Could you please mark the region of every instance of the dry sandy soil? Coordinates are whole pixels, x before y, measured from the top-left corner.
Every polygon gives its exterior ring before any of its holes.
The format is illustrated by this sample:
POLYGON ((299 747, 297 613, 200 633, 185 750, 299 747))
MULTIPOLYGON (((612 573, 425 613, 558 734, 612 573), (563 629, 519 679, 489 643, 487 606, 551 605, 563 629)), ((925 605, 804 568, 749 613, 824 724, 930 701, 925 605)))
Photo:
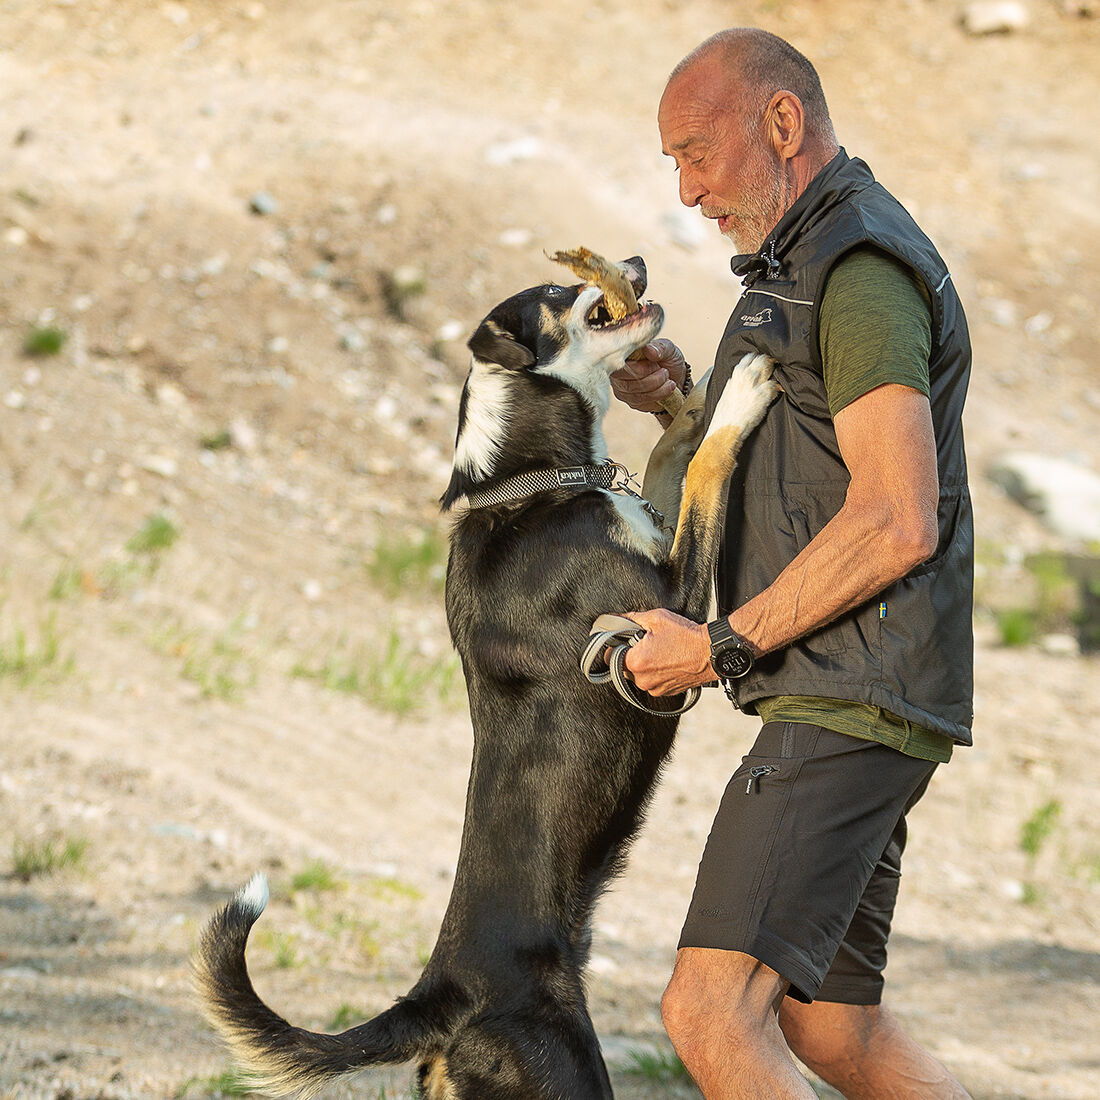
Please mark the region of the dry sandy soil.
MULTIPOLYGON (((1100 1096, 1100 852, 1095 804, 1100 701, 1096 659, 998 645, 987 607, 1024 590, 1023 555, 1061 543, 990 485, 984 471, 1004 448, 1042 449, 1098 468, 1100 228, 1095 130, 1100 24, 1051 0, 1031 0, 1031 29, 1011 36, 967 37, 949 0, 818 0, 388 3, 383 0, 0 0, 0 1096, 7 1100, 116 1100, 216 1095, 229 1061, 190 1001, 187 959, 202 919, 256 868, 267 870, 276 891, 250 956, 261 992, 297 1023, 327 1029, 378 1011, 415 980, 446 902, 458 841, 471 737, 443 621, 437 565, 394 592, 370 566, 384 549, 443 533, 434 503, 446 481, 467 333, 498 299, 557 273, 543 251, 583 243, 615 256, 643 252, 672 335, 697 365, 711 355, 733 296, 725 245, 694 217, 678 217, 673 169, 660 157, 653 116, 666 71, 705 35, 730 23, 756 23, 786 36, 818 61, 842 141, 912 208, 947 257, 970 313, 977 354, 967 425, 982 551, 976 748, 956 754, 915 814, 889 975, 890 1001, 912 1029, 980 1098, 1100 1096), (407 711, 374 665, 389 646, 396 666, 425 675, 407 711), (69 335, 58 355, 28 356, 27 333, 53 327, 69 335), (134 538, 158 514, 179 537, 159 550, 134 538), (393 299, 404 268, 415 268, 423 292, 393 299)), ((598 911, 590 1002, 623 1098, 694 1095, 671 1075, 628 1073, 631 1049, 666 1050, 656 1008, 711 813, 755 726, 713 696, 689 716, 630 868, 598 911)), ((616 410, 608 423, 614 454, 638 468, 656 427, 616 410)), ((325 1096, 407 1096, 410 1073, 404 1069, 339 1085, 325 1096)))

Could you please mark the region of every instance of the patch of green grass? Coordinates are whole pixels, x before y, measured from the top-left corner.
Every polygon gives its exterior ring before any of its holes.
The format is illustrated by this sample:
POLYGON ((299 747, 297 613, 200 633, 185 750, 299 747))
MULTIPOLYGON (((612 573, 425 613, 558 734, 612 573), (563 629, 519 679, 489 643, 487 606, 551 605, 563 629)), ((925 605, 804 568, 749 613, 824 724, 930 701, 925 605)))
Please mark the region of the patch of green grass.
POLYGON ((1002 646, 1019 647, 1031 644, 1038 634, 1038 624, 1036 612, 1026 608, 1014 608, 995 612, 995 619, 1002 646))
POLYGON ((74 563, 68 562, 58 571, 48 591, 48 599, 55 601, 66 600, 82 592, 84 588, 84 571, 74 563))
POLYGON ((1042 892, 1038 885, 1030 881, 1025 881, 1022 883, 1020 900, 1023 905, 1034 906, 1040 904, 1042 900, 1042 892))
POLYGON ((690 1074, 675 1053, 658 1050, 648 1051, 636 1050, 630 1052, 630 1061, 622 1068, 625 1073, 635 1076, 642 1077, 651 1082, 666 1084, 691 1081, 690 1074))
POLYGON ((357 1024, 364 1022, 371 1018, 368 1014, 354 1007, 346 1002, 342 1002, 329 1022, 326 1030, 330 1032, 336 1032, 345 1030, 357 1024))
POLYGON ((162 513, 149 514, 142 527, 126 542, 126 549, 132 553, 154 554, 169 548, 180 538, 180 532, 170 519, 162 513))
POLYGON ((1079 605, 1078 586, 1069 573, 1065 556, 1053 551, 1029 556, 1025 562, 1025 566, 1034 579, 1036 590, 1036 609, 1041 625, 1048 630, 1064 628, 1071 623, 1079 605))
POLYGON ((256 684, 256 660, 240 641, 244 621, 239 617, 218 635, 208 637, 195 630, 189 630, 176 620, 162 622, 148 637, 150 648, 163 655, 182 659, 180 672, 183 677, 199 686, 203 698, 214 698, 229 702, 239 702, 247 688, 256 684))
POLYGON ((425 531, 416 536, 384 536, 375 547, 365 566, 368 578, 388 595, 392 597, 407 589, 422 592, 441 592, 445 582, 447 544, 439 534, 433 531, 425 531))
POLYGON ((310 924, 332 939, 356 951, 365 959, 369 961, 376 960, 382 953, 382 943, 379 937, 380 926, 377 921, 364 919, 357 915, 341 911, 331 914, 319 905, 309 905, 301 910, 304 917, 310 924))
POLYGON ((317 666, 299 662, 291 668, 291 675, 317 681, 331 690, 359 696, 382 709, 401 715, 433 702, 451 703, 456 698, 461 679, 457 660, 452 653, 436 661, 429 660, 403 644, 396 632, 391 631, 383 645, 374 651, 361 648, 345 656, 331 654, 317 666))
POLYGON ((33 503, 25 514, 19 525, 20 530, 26 532, 45 525, 46 518, 52 513, 61 509, 64 505, 63 498, 53 495, 53 485, 49 485, 39 491, 33 503))
POLYGON ((23 350, 28 355, 39 357, 45 357, 59 354, 68 339, 68 333, 64 330, 54 326, 36 326, 29 331, 24 340, 23 350))
POLYGON ((383 274, 382 279, 383 298, 390 314, 398 321, 406 321, 405 307, 413 299, 425 293, 427 286, 423 274, 416 268, 405 266, 383 274))
POLYGON ((211 432, 203 436, 200 441, 200 445, 203 449, 213 451, 228 449, 232 444, 232 434, 228 426, 211 432))
POLYGON ((997 557, 987 545, 978 570, 981 575, 976 590, 976 602, 991 609, 1002 644, 1006 646, 1023 646, 1031 644, 1042 635, 1054 633, 1073 633, 1080 628, 1082 620, 1083 587, 1071 574, 1070 562, 1064 554, 1048 552, 1031 555, 1024 560, 1022 574, 1018 571, 1011 573, 1012 583, 1008 585, 1005 572, 1008 560, 1002 549, 997 557), (999 585, 1001 599, 1012 599, 1012 605, 999 604, 996 591, 999 585))
POLYGON ((1053 831, 1061 814, 1062 808, 1060 801, 1056 799, 1050 799, 1035 810, 1032 814, 1021 826, 1019 838, 1019 848, 1032 860, 1036 859, 1040 850, 1053 831))
POLYGON ((262 930, 255 936, 258 944, 270 952, 273 957, 274 965, 280 969, 292 969, 300 964, 297 942, 294 936, 290 933, 270 930, 262 930))
POLYGON ((291 890, 296 891, 328 891, 336 889, 343 885, 329 866, 320 860, 313 860, 291 878, 291 890))
POLYGON ((377 899, 395 899, 422 900, 424 895, 422 891, 417 887, 393 877, 381 876, 369 879, 369 885, 371 896, 377 899))
POLYGON ((0 635, 0 679, 7 677, 13 678, 20 687, 27 687, 37 681, 49 678, 56 679, 71 671, 73 664, 72 657, 62 657, 60 643, 54 618, 50 615, 41 624, 37 642, 30 641, 21 626, 13 626, 7 635, 0 635))
POLYGON ((39 841, 24 841, 17 838, 13 841, 12 852, 13 875, 25 882, 29 882, 32 878, 69 869, 78 869, 83 863, 89 845, 85 838, 53 836, 39 841))
POLYGON ((1100 853, 1095 852, 1086 856, 1078 865, 1078 870, 1083 872, 1084 876, 1088 882, 1095 884, 1100 884, 1100 853))
POLYGON ((203 1078, 194 1077, 187 1080, 176 1092, 176 1100, 183 1100, 194 1095, 196 1089, 207 1097, 215 1098, 251 1095, 255 1090, 248 1077, 240 1069, 230 1068, 218 1074, 203 1078))
POLYGON ((98 568, 94 573, 90 590, 107 598, 114 598, 136 585, 142 577, 148 576, 155 571, 157 562, 155 558, 143 563, 129 557, 122 559, 111 559, 98 568))

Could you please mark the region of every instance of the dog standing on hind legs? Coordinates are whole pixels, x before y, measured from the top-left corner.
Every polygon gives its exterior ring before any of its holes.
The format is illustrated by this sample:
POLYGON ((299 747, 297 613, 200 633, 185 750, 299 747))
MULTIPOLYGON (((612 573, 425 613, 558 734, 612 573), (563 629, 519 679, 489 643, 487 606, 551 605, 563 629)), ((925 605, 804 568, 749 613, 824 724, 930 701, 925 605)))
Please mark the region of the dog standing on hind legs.
MULTIPOLYGON (((725 486, 740 446, 777 392, 766 358, 746 355, 727 385, 702 443, 702 386, 693 394, 655 449, 643 488, 679 519, 673 539, 638 497, 614 491, 601 426, 610 401, 609 375, 659 332, 664 313, 652 302, 618 323, 609 320, 598 288, 545 285, 516 294, 491 311, 468 342, 473 356, 461 403, 453 475, 441 504, 448 509, 465 501, 452 532, 446 598, 449 627, 466 676, 475 743, 455 882, 433 953, 413 989, 377 1018, 334 1036, 293 1028, 255 994, 245 964, 245 942, 268 897, 259 875, 208 923, 195 957, 196 983, 207 1015, 256 1083, 272 1093, 312 1096, 332 1078, 377 1064, 418 1060, 420 1093, 429 1100, 607 1100, 612 1090, 586 1003, 583 981, 594 904, 625 859, 673 740, 677 718, 634 709, 613 692, 586 682, 577 669, 578 655, 594 619, 611 609, 668 607, 698 621, 706 617, 725 486)), ((624 265, 639 295, 645 291, 645 265, 636 257, 624 265)))

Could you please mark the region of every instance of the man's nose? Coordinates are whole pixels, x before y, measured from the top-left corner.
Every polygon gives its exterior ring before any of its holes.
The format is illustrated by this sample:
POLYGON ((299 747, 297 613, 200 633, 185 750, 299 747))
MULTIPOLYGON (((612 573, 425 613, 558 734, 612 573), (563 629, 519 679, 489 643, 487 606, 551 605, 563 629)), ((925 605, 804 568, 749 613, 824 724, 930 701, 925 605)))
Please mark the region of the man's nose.
POLYGON ((679 194, 681 202, 689 208, 698 205, 705 191, 690 171, 682 170, 679 177, 679 194))

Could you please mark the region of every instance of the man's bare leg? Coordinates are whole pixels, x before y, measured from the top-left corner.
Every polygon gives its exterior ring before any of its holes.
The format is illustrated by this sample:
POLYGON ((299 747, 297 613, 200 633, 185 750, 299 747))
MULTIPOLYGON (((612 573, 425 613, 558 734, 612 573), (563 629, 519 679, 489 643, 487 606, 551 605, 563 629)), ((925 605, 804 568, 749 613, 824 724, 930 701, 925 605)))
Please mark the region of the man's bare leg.
POLYGON ((662 1017, 677 1053, 708 1100, 811 1100, 816 1094, 794 1063, 777 1021, 777 1011, 788 985, 775 971, 741 952, 683 947, 678 953, 675 969, 662 1001, 662 1017))
POLYGON ((945 1067, 907 1035, 891 1012, 883 1007, 820 1002, 808 1005, 788 999, 780 1009, 779 1024, 788 1044, 802 1062, 850 1100, 966 1100, 970 1095, 945 1067))

